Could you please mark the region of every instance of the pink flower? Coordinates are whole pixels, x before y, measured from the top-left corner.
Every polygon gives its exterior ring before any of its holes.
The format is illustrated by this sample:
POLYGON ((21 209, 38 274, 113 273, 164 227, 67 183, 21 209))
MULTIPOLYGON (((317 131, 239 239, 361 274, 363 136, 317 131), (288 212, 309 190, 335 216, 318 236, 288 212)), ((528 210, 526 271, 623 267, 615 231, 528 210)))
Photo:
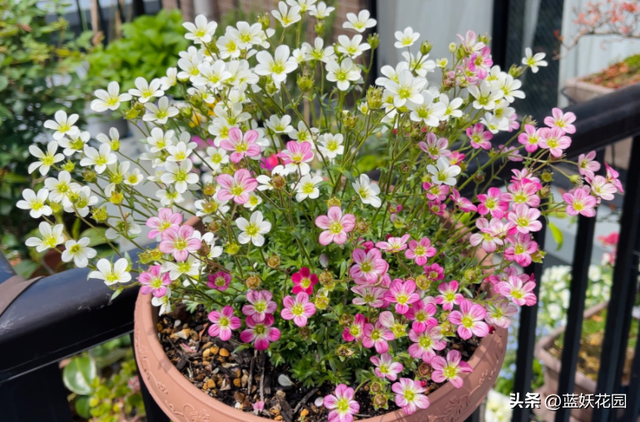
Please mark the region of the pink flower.
POLYGON ((375 243, 377 247, 389 253, 396 253, 406 249, 407 247, 406 243, 410 237, 410 234, 406 234, 401 237, 389 237, 386 242, 383 241, 375 243))
POLYGON ((375 325, 370 323, 365 324, 362 342, 362 345, 367 348, 375 347, 377 353, 386 353, 389 349, 388 341, 396 339, 393 333, 379 321, 375 325))
POLYGON ((350 275, 355 279, 362 280, 372 284, 377 282, 379 277, 386 273, 389 267, 388 263, 383 258, 382 260, 380 250, 375 248, 366 252, 361 249, 354 249, 352 253, 352 257, 354 261, 354 265, 350 269, 350 275))
POLYGON ((312 149, 311 143, 307 142, 303 142, 299 143, 295 141, 290 141, 285 145, 288 148, 278 153, 278 157, 281 158, 286 167, 290 170, 294 171, 299 170, 302 175, 309 174, 310 168, 307 163, 313 160, 314 156, 312 149))
POLYGON ((423 331, 418 331, 412 328, 409 333, 409 339, 414 343, 410 345, 408 351, 411 357, 417 359, 421 359, 428 364, 436 355, 436 351, 443 350, 447 344, 441 331, 436 321, 432 320, 426 324, 423 331))
POLYGON ((449 157, 448 156, 450 165, 456 165, 463 161, 466 155, 457 151, 453 151, 449 157))
POLYGON ((437 201, 429 201, 427 205, 430 211, 431 212, 436 215, 440 216, 444 215, 444 213, 446 209, 446 204, 442 202, 435 200, 437 201))
POLYGON ((595 161, 596 155, 596 151, 592 151, 587 154, 581 154, 578 159, 578 165, 579 173, 587 178, 591 179, 595 177, 595 172, 599 170, 601 166, 599 162, 595 161))
POLYGON ((440 295, 436 296, 436 303, 442 305, 443 310, 448 311, 452 310, 454 304, 459 305, 462 300, 464 299, 463 295, 457 292, 459 285, 458 281, 454 280, 448 283, 442 283, 438 286, 438 290, 440 293, 440 295))
POLYGON ((485 218, 479 218, 476 222, 476 227, 480 229, 480 233, 475 233, 471 235, 469 241, 472 246, 477 246, 482 243, 482 249, 488 253, 494 253, 499 245, 503 245, 503 241, 499 236, 506 233, 504 231, 504 225, 502 221, 498 219, 492 219, 490 224, 485 218))
POLYGON ((471 145, 476 149, 481 148, 487 150, 491 149, 492 145, 490 141, 493 136, 490 131, 485 131, 484 126, 480 123, 478 123, 473 126, 466 129, 466 133, 470 140, 471 145))
POLYGON ((221 291, 225 291, 228 287, 232 279, 231 275, 223 271, 219 271, 213 274, 208 275, 208 280, 207 285, 209 288, 214 289, 221 291))
POLYGON ((384 298, 386 290, 378 287, 373 287, 365 285, 359 285, 351 288, 352 291, 358 296, 353 299, 352 302, 355 305, 365 306, 369 306, 373 308, 383 308, 385 303, 384 298))
POLYGON ((266 157, 262 158, 261 163, 261 168, 263 168, 269 171, 273 170, 279 163, 278 159, 277 154, 273 154, 268 157, 266 157))
POLYGON ((581 214, 586 217, 593 217, 597 214, 594 207, 598 204, 596 198, 590 195, 588 187, 584 186, 583 187, 574 189, 562 195, 563 200, 567 205, 566 211, 568 215, 574 216, 581 214))
POLYGON ((334 242, 339 245, 344 244, 347 240, 347 233, 351 232, 355 227, 356 217, 351 214, 347 214, 343 215, 342 210, 336 206, 330 207, 326 216, 324 215, 318 216, 315 221, 316 226, 324 230, 319 237, 319 243, 324 246, 334 242))
POLYGON ((563 154, 563 150, 567 149, 571 144, 571 139, 567 136, 565 136, 563 131, 556 127, 552 128, 543 128, 539 130, 540 136, 539 146, 544 149, 549 149, 550 154, 555 157, 561 157, 563 154))
POLYGON ((430 402, 427 396, 423 394, 426 390, 420 381, 416 381, 406 378, 401 378, 399 382, 394 383, 392 386, 392 391, 396 393, 395 402, 403 411, 406 415, 410 415, 416 412, 417 408, 424 409, 428 409, 430 402))
POLYGON ((431 246, 430 240, 426 236, 419 241, 411 240, 409 244, 409 249, 405 253, 405 257, 408 259, 413 259, 417 265, 424 266, 427 262, 428 258, 436 255, 436 251, 435 247, 431 246))
POLYGON ((357 314, 353 322, 344 328, 342 336, 344 340, 349 342, 354 341, 359 341, 364 334, 364 327, 366 320, 363 314, 357 314))
POLYGON ((175 213, 169 208, 163 208, 159 210, 157 217, 150 217, 146 222, 146 226, 152 229, 148 234, 148 239, 153 239, 166 230, 171 229, 177 230, 182 222, 183 216, 179 213, 175 213))
POLYGON ((517 204, 525 204, 531 207, 538 207, 540 203, 540 199, 537 193, 542 187, 539 183, 528 181, 517 181, 508 185, 508 189, 509 193, 505 194, 504 197, 507 201, 517 204))
POLYGON ((330 410, 328 417, 328 422, 352 422, 354 414, 358 413, 360 407, 357 401, 354 400, 355 393, 353 389, 344 384, 340 384, 336 388, 333 394, 325 396, 323 403, 326 408, 330 410))
POLYGON ((576 132, 575 126, 571 124, 576 120, 575 114, 571 112, 563 113, 561 109, 557 108, 552 108, 552 116, 548 116, 544 118, 544 123, 551 128, 557 128, 561 130, 565 133, 572 134, 576 132))
POLYGON ((263 401, 259 401, 257 402, 252 404, 252 407, 254 411, 254 414, 258 414, 264 410, 265 402, 263 401))
POLYGON ((254 347, 258 350, 267 350, 271 342, 275 342, 280 338, 281 332, 276 328, 272 327, 275 318, 270 314, 266 314, 263 321, 257 321, 251 316, 247 317, 245 321, 248 328, 241 333, 240 336, 241 340, 245 343, 254 342, 254 347))
POLYGON ((593 178, 587 180, 591 186, 591 190, 595 196, 600 198, 604 200, 610 201, 614 199, 614 195, 618 190, 613 183, 609 183, 607 179, 602 176, 598 175, 593 178))
POLYGON ((247 131, 244 135, 240 129, 236 127, 232 127, 228 132, 228 138, 221 141, 220 146, 227 151, 233 151, 229 158, 234 163, 238 163, 246 156, 253 158, 259 157, 261 153, 261 148, 256 142, 259 136, 258 132, 254 130, 247 131))
POLYGON ((466 340, 475 335, 479 337, 483 337, 487 335, 489 331, 488 325, 483 321, 486 315, 486 311, 481 305, 475 304, 471 301, 465 299, 460 302, 460 311, 452 311, 449 315, 449 321, 453 324, 458 326, 457 331, 461 338, 466 340))
POLYGON ((370 361, 377 367, 373 370, 377 377, 384 379, 385 378, 391 381, 395 381, 397 379, 397 375, 401 373, 404 369, 404 366, 400 363, 394 362, 392 358, 388 353, 385 353, 379 356, 371 356, 370 361))
POLYGON ((518 137, 518 143, 525 145, 525 150, 530 153, 535 152, 538 148, 540 140, 540 135, 538 130, 536 130, 535 126, 526 123, 525 128, 525 132, 521 133, 518 137))
POLYGON ((255 290, 250 290, 246 295, 247 299, 250 303, 243 306, 242 311, 246 316, 254 318, 256 322, 261 322, 265 319, 267 315, 272 314, 276 311, 277 307, 276 302, 272 301, 272 293, 266 290, 257 291, 255 290))
POLYGON ((477 207, 467 198, 461 196, 459 192, 455 189, 452 189, 452 194, 451 192, 450 198, 453 202, 453 203, 459 207, 461 211, 466 212, 473 212, 477 211, 477 207))
POLYGON ((301 292, 304 292, 309 295, 313 294, 314 287, 318 282, 318 278, 316 274, 311 274, 308 267, 302 267, 299 272, 292 274, 292 279, 294 286, 292 290, 293 294, 297 294, 301 292))
POLYGON ((525 204, 518 204, 513 207, 513 211, 508 213, 508 220, 512 222, 516 229, 521 233, 527 233, 541 230, 542 226, 541 222, 537 220, 541 215, 540 211, 534 208, 530 208, 525 204))
POLYGON ((171 284, 171 280, 168 273, 161 274, 161 265, 156 265, 149 267, 148 271, 143 272, 139 275, 138 280, 142 285, 139 293, 146 294, 152 293, 154 297, 163 297, 167 292, 167 286, 171 284))
POLYGON ((389 290, 385 295, 385 299, 391 303, 396 303, 395 310, 398 314, 405 315, 409 310, 409 306, 420 299, 419 295, 415 293, 416 285, 413 280, 408 280, 404 282, 400 279, 395 279, 391 284, 389 290))
POLYGON ((208 317, 212 324, 207 331, 211 337, 220 337, 221 340, 226 341, 230 339, 233 331, 241 327, 241 318, 234 316, 234 309, 230 306, 226 306, 222 308, 221 312, 215 311, 209 313, 208 317))
POLYGON ((619 179, 619 173, 608 165, 609 164, 605 163, 606 173, 606 178, 607 182, 612 184, 617 188, 620 193, 624 193, 624 191, 621 183, 619 179))
POLYGON ((238 204, 244 204, 248 201, 250 196, 249 193, 254 191, 258 187, 258 182, 253 178, 248 170, 244 169, 240 169, 235 172, 233 176, 226 174, 221 174, 217 176, 216 181, 221 189, 217 192, 217 196, 220 201, 227 201, 232 199, 238 204))
POLYGON ((444 278, 444 269, 439 264, 435 263, 434 264, 428 265, 424 267, 424 271, 429 281, 435 281, 440 280, 444 278))
POLYGON ((512 245, 504 250, 504 255, 505 259, 516 262, 519 266, 525 267, 532 263, 532 259, 531 254, 535 253, 538 249, 537 243, 531 239, 530 235, 518 232, 517 234, 508 236, 505 240, 512 245))
POLYGON ((435 357, 430 363, 434 370, 431 376, 433 381, 439 383, 450 381, 455 388, 461 388, 463 385, 463 380, 460 375, 463 373, 469 373, 473 372, 473 368, 468 363, 461 360, 461 353, 456 350, 450 350, 447 354, 446 360, 440 356, 435 357))
POLYGON ((315 314, 316 310, 315 304, 309 301, 309 296, 306 292, 301 292, 296 295, 295 299, 290 296, 284 297, 283 301, 284 309, 282 309, 281 314, 282 318, 289 320, 293 320, 298 327, 302 327, 306 326, 308 318, 315 314))
POLYGON ((405 315, 408 320, 413 321, 411 328, 417 332, 423 332, 431 321, 437 325, 437 320, 433 317, 436 313, 437 309, 434 303, 427 303, 423 300, 417 300, 405 315))
POLYGON ((499 293, 519 306, 525 306, 523 305, 532 306, 538 301, 534 293, 532 293, 536 285, 535 281, 524 282, 520 277, 514 276, 509 276, 508 281, 502 281, 496 285, 496 289, 499 293))
POLYGON ((201 240, 193 237, 194 231, 193 227, 185 225, 176 230, 172 229, 166 230, 162 232, 162 240, 159 245, 159 250, 164 253, 173 254, 174 260, 181 262, 187 260, 189 253, 198 251, 202 245, 201 240))
POLYGON ((436 160, 441 157, 448 157, 451 153, 448 149, 449 143, 448 139, 444 138, 438 138, 434 133, 430 132, 427 135, 427 142, 421 142, 418 144, 419 148, 429 155, 432 159, 436 160))
POLYGON ((500 219, 504 217, 505 212, 508 210, 509 206, 508 200, 503 192, 502 192, 497 188, 493 187, 488 189, 487 194, 481 194, 477 195, 480 204, 478 206, 478 212, 483 216, 491 212, 492 217, 500 219))
POLYGON ((517 313, 517 309, 514 305, 510 303, 505 301, 501 301, 486 306, 487 314, 484 320, 488 323, 505 329, 509 327, 511 323, 511 317, 517 313))

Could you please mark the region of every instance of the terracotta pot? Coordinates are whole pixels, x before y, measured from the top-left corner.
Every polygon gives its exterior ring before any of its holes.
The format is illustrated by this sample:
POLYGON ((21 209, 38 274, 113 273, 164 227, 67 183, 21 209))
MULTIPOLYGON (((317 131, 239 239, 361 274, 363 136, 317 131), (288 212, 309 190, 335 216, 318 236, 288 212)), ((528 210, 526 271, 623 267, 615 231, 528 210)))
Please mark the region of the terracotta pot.
MULTIPOLYGON (((139 295, 135 308, 134 346, 140 375, 152 396, 164 412, 175 422, 265 422, 266 419, 231 407, 205 394, 188 381, 175 367, 165 354, 159 341, 156 328, 157 318, 157 309, 151 306, 151 295, 139 295)), ((463 375, 464 386, 457 390, 449 382, 428 396, 432 406, 407 417, 401 410, 391 412, 381 416, 363 420, 363 422, 389 422, 401 420, 416 422, 428 422, 463 421, 480 405, 493 385, 499 373, 506 351, 507 329, 497 328, 494 333, 482 339, 479 346, 468 363, 475 369, 472 373, 463 375)))

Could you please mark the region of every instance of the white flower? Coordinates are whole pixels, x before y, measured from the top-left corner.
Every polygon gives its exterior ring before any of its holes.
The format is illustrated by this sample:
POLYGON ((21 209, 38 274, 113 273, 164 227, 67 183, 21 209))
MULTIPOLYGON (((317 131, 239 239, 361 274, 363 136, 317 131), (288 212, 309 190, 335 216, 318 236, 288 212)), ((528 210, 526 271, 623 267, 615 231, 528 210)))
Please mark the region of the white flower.
POLYGON ((315 17, 319 20, 322 20, 327 18, 335 9, 334 7, 328 7, 325 2, 321 1, 322 2, 319 2, 317 6, 312 7, 310 10, 310 15, 315 17))
POLYGON ((109 131, 109 136, 104 134, 100 133, 96 136, 96 140, 104 144, 108 144, 111 148, 112 151, 118 151, 120 146, 120 136, 118 131, 115 127, 111 127, 109 131))
POLYGON ((171 145, 166 148, 166 151, 170 154, 167 158, 167 161, 180 162, 188 159, 192 153, 194 148, 196 147, 196 143, 192 142, 186 143, 181 141, 175 145, 171 145))
POLYGON ((299 121, 297 130, 292 128, 292 131, 288 134, 291 139, 295 139, 299 142, 310 142, 313 146, 314 142, 314 137, 318 134, 319 130, 313 127, 309 129, 304 121, 299 121))
POLYGON ((407 103, 407 107, 411 110, 410 119, 416 122, 424 122, 427 126, 436 127, 440 125, 440 120, 444 120, 444 114, 446 110, 446 106, 440 102, 436 103, 433 103, 433 96, 428 90, 424 90, 421 94, 423 98, 423 102, 421 104, 417 105, 412 102, 407 103))
POLYGON ((273 10, 272 14, 282 25, 285 28, 301 20, 301 7, 298 5, 293 5, 289 10, 286 3, 281 0, 278 4, 278 10, 273 10))
POLYGON ((350 82, 354 82, 360 80, 360 69, 349 58, 345 58, 339 65, 336 61, 332 61, 326 64, 327 74, 327 81, 336 82, 339 90, 345 91, 350 87, 350 82))
POLYGON ((30 189, 26 189, 21 192, 24 199, 17 202, 16 206, 21 209, 26 210, 30 210, 30 217, 37 219, 44 215, 45 216, 51 215, 52 211, 50 207, 46 203, 49 193, 48 189, 42 188, 37 193, 30 189))
POLYGON ((132 172, 130 173, 125 174, 124 179, 124 183, 127 185, 131 186, 135 186, 142 182, 144 179, 144 177, 141 172, 139 168, 134 168, 132 172))
POLYGON ((128 170, 130 166, 130 162, 126 161, 122 162, 116 162, 108 165, 107 167, 108 171, 106 175, 108 176, 110 183, 105 187, 105 191, 106 195, 111 196, 117 185, 123 183, 124 179, 124 175, 128 170))
POLYGON ((199 74, 198 66, 202 61, 198 58, 193 57, 191 58, 182 58, 178 60, 178 67, 182 70, 177 73, 177 78, 182 81, 190 79, 190 78, 199 74))
POLYGON ((126 93, 119 94, 119 86, 118 82, 113 81, 108 84, 106 91, 101 89, 94 92, 94 95, 98 98, 91 102, 90 106, 93 111, 102 112, 109 110, 116 111, 119 107, 121 102, 127 101, 131 100, 131 95, 126 93))
POLYGON ((300 8, 300 13, 304 13, 309 10, 312 10, 317 0, 286 0, 287 4, 292 5, 290 6, 298 5, 300 8))
POLYGON ((46 153, 44 152, 34 145, 29 145, 29 151, 31 155, 39 159, 39 160, 30 164, 28 170, 29 175, 39 168, 40 174, 43 176, 47 174, 51 166, 59 162, 64 160, 64 154, 60 153, 57 153, 58 144, 55 140, 47 144, 46 153))
POLYGON ((331 160, 335 159, 338 155, 342 155, 344 152, 344 148, 343 141, 344 139, 342 134, 334 134, 328 133, 321 136, 319 140, 319 145, 318 149, 325 157, 331 159, 331 160))
POLYGON ((490 83, 484 81, 478 86, 469 86, 468 89, 469 92, 475 99, 473 103, 473 108, 478 109, 493 110, 496 105, 496 100, 501 99, 504 93, 500 90, 493 89, 490 83))
POLYGON ((94 166, 94 170, 99 174, 103 173, 109 164, 117 163, 117 156, 113 153, 109 144, 101 144, 98 150, 89 146, 85 146, 84 153, 85 157, 80 162, 80 166, 94 166))
POLYGON ((266 122, 266 126, 274 132, 277 133, 287 133, 291 132, 294 128, 290 125, 291 121, 291 117, 289 115, 285 115, 280 118, 276 115, 271 115, 268 121, 266 122))
POLYGON ((372 47, 367 43, 361 43, 363 36, 358 34, 351 39, 345 35, 340 35, 338 38, 338 42, 337 51, 345 54, 352 58, 355 58, 361 55, 365 51, 369 50, 372 47))
POLYGON ((236 24, 237 29, 230 26, 227 28, 227 32, 231 38, 236 40, 238 48, 243 49, 247 49, 254 45, 262 45, 262 40, 261 36, 263 33, 262 27, 260 23, 256 23, 252 25, 245 21, 241 21, 236 24))
POLYGON ((183 27, 189 32, 185 35, 185 39, 192 40, 197 43, 209 43, 217 28, 217 23, 214 21, 208 22, 206 17, 202 14, 195 17, 195 24, 188 22, 183 23, 183 27))
POLYGON ((177 108, 170 105, 167 97, 161 97, 158 102, 158 106, 152 103, 148 103, 144 104, 147 112, 143 117, 144 121, 156 122, 158 124, 163 124, 167 123, 167 119, 175 116, 180 112, 177 108))
POLYGON ((65 111, 59 110, 54 114, 55 121, 51 120, 45 120, 44 127, 56 131, 53 135, 54 140, 60 140, 64 136, 68 134, 75 134, 79 132, 79 128, 73 124, 79 119, 78 114, 73 114, 68 117, 65 111))
POLYGON ((128 238, 133 238, 138 236, 141 232, 141 227, 136 223, 131 215, 126 215, 125 220, 120 217, 113 218, 109 218, 107 222, 110 227, 107 230, 105 234, 108 239, 116 239, 123 235, 128 238))
POLYGON ((166 91, 177 84, 177 68, 175 67, 169 67, 166 72, 166 76, 165 76, 160 79, 161 81, 161 85, 160 89, 164 91, 166 91))
POLYGON ((249 194, 249 198, 247 202, 244 205, 245 208, 247 208, 252 211, 259 205, 263 202, 262 197, 255 195, 253 192, 249 194))
POLYGON ((185 275, 189 277, 195 278, 199 276, 200 272, 201 264, 199 260, 190 254, 186 261, 181 262, 177 263, 166 261, 162 263, 162 273, 169 272, 169 276, 171 280, 177 280, 180 276, 185 275))
POLYGON ((540 67, 546 67, 548 64, 544 59, 546 55, 545 53, 537 53, 533 56, 531 48, 527 47, 525 50, 525 56, 522 60, 522 64, 531 68, 532 73, 537 73, 540 67))
POLYGON ((237 38, 228 33, 216 40, 216 45, 220 51, 219 56, 223 59, 236 59, 240 57, 241 51, 237 38))
POLYGON ((375 84, 386 88, 388 83, 391 81, 398 83, 399 79, 399 74, 404 70, 409 70, 409 63, 402 61, 404 62, 399 62, 395 68, 389 65, 384 65, 379 71, 385 76, 381 76, 375 79, 375 84))
POLYGON ((271 228, 271 223, 267 221, 263 221, 263 215, 259 210, 252 213, 249 221, 242 217, 238 218, 235 222, 237 226, 242 232, 238 235, 238 240, 240 244, 246 244, 250 242, 259 247, 263 245, 265 240, 263 235, 269 232, 271 228))
POLYGON ((217 172, 221 172, 221 166, 229 163, 229 156, 227 155, 227 151, 221 148, 209 147, 206 149, 207 155, 205 158, 205 161, 213 171, 217 172))
POLYGON ((181 193, 174 190, 165 189, 161 189, 156 192, 156 197, 160 200, 162 205, 166 207, 172 206, 172 205, 181 203, 185 200, 181 193))
POLYGON ((230 210, 230 206, 228 206, 226 201, 219 200, 217 194, 210 198, 203 200, 199 200, 194 203, 194 205, 197 211, 195 216, 201 217, 205 223, 212 221, 210 216, 216 214, 216 213, 225 214, 230 210))
POLYGON ((462 110, 458 110, 464 101, 460 98, 454 98, 453 100, 449 100, 449 97, 445 94, 440 94, 439 98, 439 102, 445 106, 445 111, 443 115, 443 119, 447 121, 450 117, 457 118, 462 117, 463 113, 462 110))
POLYGON ((265 175, 259 175, 255 178, 259 184, 257 188, 260 191, 271 190, 275 189, 274 188, 271 182, 271 178, 269 176, 265 175))
POLYGON ((370 12, 367 10, 361 10, 357 16, 353 13, 347 13, 346 17, 348 21, 343 23, 343 28, 352 29, 356 30, 357 32, 362 33, 366 31, 366 29, 376 26, 377 22, 375 19, 370 18, 370 12))
POLYGON ((171 301, 170 302, 171 296, 171 289, 167 287, 165 295, 161 297, 152 296, 151 300, 152 306, 160 308, 158 312, 159 316, 172 312, 171 301))
POLYGON ((160 89, 161 85, 160 79, 153 79, 150 84, 145 78, 141 77, 137 77, 135 80, 136 89, 130 89, 129 92, 132 96, 139 97, 138 100, 141 103, 145 103, 155 97, 161 97, 164 95, 164 91, 160 89))
POLYGON ((83 151, 85 144, 89 142, 91 136, 88 131, 83 131, 79 133, 72 135, 68 135, 69 137, 64 137, 59 141, 59 145, 64 148, 63 153, 67 156, 71 156, 76 153, 83 151))
POLYGON ((58 174, 58 178, 52 177, 46 179, 44 183, 46 188, 49 190, 49 200, 58 203, 64 200, 72 192, 80 191, 80 185, 77 183, 72 181, 70 173, 66 171, 62 171, 58 174))
POLYGON ((358 181, 357 179, 353 184, 352 182, 352 187, 359 196, 364 204, 369 204, 378 209, 381 205, 381 201, 378 196, 380 192, 380 187, 376 184, 371 182, 369 178, 366 174, 361 174, 358 181))
POLYGON ((199 75, 191 78, 194 85, 208 88, 215 92, 217 90, 222 86, 222 83, 231 77, 231 73, 226 70, 225 62, 221 60, 217 60, 212 64, 205 62, 198 65, 199 75))
POLYGON ((525 98, 525 93, 519 89, 522 85, 522 81, 512 78, 514 77, 504 72, 501 72, 496 80, 492 82, 493 87, 496 89, 502 90, 504 99, 510 103, 514 102, 516 98, 525 98))
POLYGON ((418 32, 414 32, 411 27, 407 27, 404 31, 395 31, 395 37, 397 41, 393 44, 396 48, 400 49, 411 46, 419 39, 420 35, 418 32))
POLYGON ((104 281, 106 285, 112 285, 118 283, 123 284, 131 281, 131 275, 127 270, 130 263, 124 258, 120 258, 112 265, 110 261, 103 258, 98 261, 96 265, 96 270, 89 273, 88 278, 100 279, 104 281))
POLYGON ((418 52, 417 56, 415 56, 406 50, 402 55, 408 63, 410 69, 414 72, 419 76, 425 77, 430 72, 435 71, 436 63, 432 60, 427 60, 429 55, 422 55, 422 53, 418 52))
POLYGON ((159 152, 163 150, 172 144, 174 137, 174 130, 169 130, 163 133, 162 129, 156 127, 151 130, 151 136, 147 137, 147 141, 150 146, 150 152, 155 153, 159 152))
MULTIPOLYGON (((301 202, 307 198, 314 199, 318 198, 320 193, 319 189, 317 185, 322 182, 322 177, 318 176, 311 177, 311 175, 307 174, 301 178, 297 184, 296 197, 296 201, 301 202)), ((294 184, 292 188, 296 185, 294 184)))
POLYGON ((417 105, 421 105, 424 99, 421 93, 427 85, 427 79, 420 77, 414 77, 409 70, 403 70, 399 73, 398 82, 392 81, 387 82, 386 87, 393 95, 393 99, 395 107, 401 107, 405 105, 408 100, 417 105))
POLYGON ((88 214, 91 206, 95 205, 99 200, 97 196, 91 194, 91 190, 89 186, 84 186, 76 191, 72 191, 74 199, 72 203, 68 196, 63 199, 64 211, 68 213, 76 213, 82 217, 86 217, 88 214))
POLYGON ((167 171, 162 174, 161 181, 166 184, 173 185, 178 193, 183 193, 188 189, 188 185, 198 183, 199 179, 197 174, 191 172, 193 165, 190 160, 186 160, 178 164, 178 163, 167 161, 165 165, 167 171))
POLYGON ((439 185, 441 184, 445 184, 453 187, 456 183, 456 176, 461 173, 461 168, 456 165, 450 165, 449 161, 446 158, 442 157, 437 160, 437 167, 430 164, 427 167, 428 172, 433 175, 432 182, 439 185))
POLYGON ((335 52, 332 46, 324 48, 324 40, 319 37, 315 37, 314 44, 313 48, 309 43, 302 43, 302 51, 304 52, 306 60, 310 60, 321 61, 327 63, 334 60, 335 52))
POLYGON ((286 80, 287 74, 292 72, 299 66, 293 57, 290 57, 290 48, 286 45, 281 45, 276 48, 274 57, 268 51, 261 51, 257 53, 256 58, 259 64, 255 66, 254 70, 256 74, 266 76, 270 75, 274 82, 274 83, 278 85, 286 80))
POLYGON ((77 241, 72 239, 67 241, 65 244, 65 249, 61 256, 62 262, 70 262, 73 260, 75 265, 80 268, 85 268, 88 264, 88 260, 94 258, 97 253, 95 249, 89 247, 90 241, 89 237, 84 237, 77 241))
POLYGON ((39 225, 39 231, 41 235, 41 238, 33 237, 28 238, 25 243, 27 247, 35 247, 38 252, 42 252, 48 249, 53 248, 64 242, 64 238, 62 234, 64 227, 61 223, 52 227, 48 222, 41 222, 39 225))
POLYGON ((480 119, 480 123, 482 123, 491 133, 495 134, 501 131, 505 131, 509 130, 509 119, 500 118, 491 113, 486 112, 484 117, 480 119))

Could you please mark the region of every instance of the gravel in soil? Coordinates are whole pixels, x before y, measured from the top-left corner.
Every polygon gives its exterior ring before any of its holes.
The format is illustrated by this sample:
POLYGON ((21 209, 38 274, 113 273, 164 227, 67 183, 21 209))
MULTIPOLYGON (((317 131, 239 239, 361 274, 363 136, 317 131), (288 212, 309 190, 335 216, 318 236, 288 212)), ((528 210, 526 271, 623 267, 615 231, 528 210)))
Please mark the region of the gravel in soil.
MULTIPOLYGON (((308 388, 295 381, 289 374, 289 369, 285 364, 275 368, 264 353, 258 354, 252 349, 246 349, 233 353, 241 343, 233 337, 227 342, 209 336, 208 331, 209 323, 207 313, 201 305, 194 314, 190 314, 184 307, 177 308, 173 313, 159 317, 157 327, 159 340, 167 356, 180 372, 195 386, 206 394, 228 405, 240 410, 257 414, 253 409, 253 404, 264 400, 264 410, 258 415, 272 420, 290 422, 298 421, 311 422, 319 422, 326 419, 328 411, 322 406, 317 406, 313 403, 319 398, 332 393, 332 386, 326 385, 319 388, 308 388)), ((387 409, 374 409, 370 396, 366 386, 356 393, 356 399, 360 404, 360 412, 354 419, 363 419, 384 414, 399 409, 391 399, 387 409)), ((456 337, 451 347, 462 352, 463 360, 468 360, 477 347, 478 342, 475 337, 467 342, 456 337)), ((433 383, 427 376, 424 381, 428 395, 444 384, 433 383)))

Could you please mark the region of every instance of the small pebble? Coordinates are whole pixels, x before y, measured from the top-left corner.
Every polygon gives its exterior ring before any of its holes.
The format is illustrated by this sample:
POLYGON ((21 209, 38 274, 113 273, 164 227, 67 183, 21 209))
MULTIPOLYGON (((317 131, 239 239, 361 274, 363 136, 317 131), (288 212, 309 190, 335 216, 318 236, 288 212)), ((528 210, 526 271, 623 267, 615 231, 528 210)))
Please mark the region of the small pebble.
POLYGON ((300 415, 301 419, 308 415, 309 413, 309 411, 305 408, 304 407, 300 413, 300 415))
POLYGON ((281 386, 285 387, 289 387, 293 385, 293 383, 291 379, 285 375, 283 374, 281 374, 278 378, 278 382, 281 386))
POLYGON ((223 348, 219 350, 220 356, 226 357, 230 356, 230 353, 227 349, 223 348))
POLYGON ((234 378, 233 384, 237 387, 241 387, 241 380, 240 378, 236 378, 235 380, 234 378))
POLYGON ((212 356, 213 355, 217 355, 219 352, 220 348, 218 346, 214 346, 210 348, 212 356))

